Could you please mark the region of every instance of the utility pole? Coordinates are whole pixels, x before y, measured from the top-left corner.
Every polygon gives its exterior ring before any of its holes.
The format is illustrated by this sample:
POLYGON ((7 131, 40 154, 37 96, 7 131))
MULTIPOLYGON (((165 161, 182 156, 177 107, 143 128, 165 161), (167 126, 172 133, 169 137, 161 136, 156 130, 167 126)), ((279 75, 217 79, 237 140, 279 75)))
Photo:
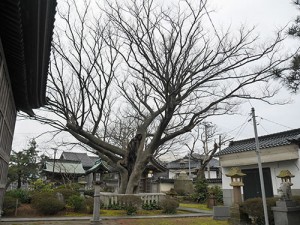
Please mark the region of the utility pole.
MULTIPOLYGON (((208 133, 207 129, 209 125, 206 123, 204 124, 205 132, 205 160, 208 155, 208 136, 207 131, 208 133)), ((210 179, 210 166, 208 161, 207 166, 208 177, 206 178, 210 179)))
POLYGON ((261 190, 262 194, 263 207, 265 220, 265 225, 269 225, 268 216, 266 199, 264 182, 262 166, 261 161, 258 136, 256 124, 255 111, 253 107, 251 111, 252 112, 253 124, 254 128, 255 138, 256 152, 258 163, 259 173, 261 190))
POLYGON ((52 181, 54 181, 54 176, 55 166, 56 156, 57 148, 52 148, 54 151, 54 155, 53 166, 52 177, 52 181))
POLYGON ((193 178, 191 176, 191 166, 190 159, 191 161, 190 157, 191 159, 191 153, 189 153, 188 155, 189 159, 188 157, 189 161, 189 165, 188 163, 189 169, 189 179, 193 178))

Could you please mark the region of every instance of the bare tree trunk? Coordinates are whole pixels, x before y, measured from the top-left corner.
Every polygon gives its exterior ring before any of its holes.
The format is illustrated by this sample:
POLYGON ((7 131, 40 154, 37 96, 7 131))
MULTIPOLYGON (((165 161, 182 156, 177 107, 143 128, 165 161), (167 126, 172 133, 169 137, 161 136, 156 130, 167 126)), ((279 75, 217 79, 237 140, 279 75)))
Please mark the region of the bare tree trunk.
POLYGON ((205 179, 205 167, 201 167, 201 169, 200 167, 197 173, 197 178, 200 179, 205 179))
POLYGON ((18 189, 22 188, 21 187, 21 175, 18 175, 17 186, 18 189))
POLYGON ((142 160, 137 160, 137 161, 134 166, 134 168, 129 178, 129 179, 126 190, 126 194, 138 193, 139 191, 139 185, 142 174, 144 171, 146 167, 147 163, 146 159, 142 160))
POLYGON ((126 190, 128 183, 128 172, 125 170, 120 172, 120 178, 119 176, 120 182, 119 191, 117 191, 121 194, 126 192, 126 190))

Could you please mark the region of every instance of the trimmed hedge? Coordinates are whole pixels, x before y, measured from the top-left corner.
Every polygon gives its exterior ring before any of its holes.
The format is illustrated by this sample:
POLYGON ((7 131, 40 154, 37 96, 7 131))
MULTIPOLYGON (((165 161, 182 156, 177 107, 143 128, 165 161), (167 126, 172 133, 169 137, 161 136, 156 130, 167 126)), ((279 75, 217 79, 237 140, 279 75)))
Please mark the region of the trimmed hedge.
POLYGON ((74 212, 78 212, 84 209, 84 203, 85 199, 82 197, 78 195, 73 195, 69 197, 67 201, 68 206, 72 208, 74 212))
POLYGON ((33 208, 37 209, 38 212, 44 215, 54 215, 64 209, 65 205, 64 203, 57 198, 53 192, 37 192, 32 195, 32 204, 33 208))
POLYGON ((31 199, 30 192, 28 190, 20 189, 16 189, 8 191, 5 194, 5 196, 10 196, 14 198, 19 199, 20 202, 23 203, 30 203, 31 199))
MULTIPOLYGON (((248 199, 241 204, 241 211, 254 219, 255 224, 259 225, 263 225, 265 224, 264 217, 264 213, 262 199, 260 198, 251 198, 253 199, 248 199)), ((271 207, 274 207, 278 198, 268 198, 266 199, 267 205, 268 217, 270 225, 274 225, 274 218, 272 210, 271 212, 271 207)))
POLYGON ((75 195, 79 196, 81 194, 78 191, 66 188, 57 188, 59 189, 55 189, 55 193, 61 193, 63 196, 65 201, 67 202, 70 197, 75 195))
POLYGON ((131 195, 123 195, 125 196, 120 196, 118 200, 119 200, 119 204, 127 211, 127 215, 134 215, 138 212, 136 211, 141 208, 142 202, 141 198, 137 196, 131 195))
POLYGON ((170 197, 166 198, 159 202, 161 203, 159 204, 162 209, 162 212, 166 214, 175 214, 177 211, 178 206, 179 208, 179 204, 177 200, 173 198, 168 198, 170 197))
POLYGON ((3 205, 2 211, 3 209, 3 215, 8 216, 13 215, 15 211, 15 209, 20 205, 19 202, 17 206, 17 198, 13 197, 9 195, 5 195, 3 205))

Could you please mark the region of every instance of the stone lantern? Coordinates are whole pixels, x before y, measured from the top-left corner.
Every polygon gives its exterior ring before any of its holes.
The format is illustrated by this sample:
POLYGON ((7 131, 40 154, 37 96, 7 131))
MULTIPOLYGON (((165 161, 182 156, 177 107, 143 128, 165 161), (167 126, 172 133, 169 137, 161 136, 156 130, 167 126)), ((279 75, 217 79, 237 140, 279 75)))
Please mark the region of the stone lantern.
POLYGON ((290 182, 290 186, 294 185, 291 183, 291 178, 294 177, 296 177, 288 170, 281 170, 279 174, 276 176, 279 178, 281 178, 282 183, 288 182, 289 184, 290 182))
POLYGON ((281 200, 290 200, 291 198, 291 186, 294 184, 291 182, 291 178, 295 176, 288 170, 281 170, 279 174, 276 176, 279 178, 281 178, 281 182, 280 186, 278 190, 278 194, 279 194, 281 200))
POLYGON ((79 176, 78 182, 80 186, 79 190, 80 192, 80 194, 83 198, 84 196, 85 186, 87 183, 85 179, 85 176, 81 176, 80 178, 79 176))
POLYGON ((238 205, 242 202, 241 193, 241 186, 244 186, 242 178, 247 174, 242 173, 240 168, 236 167, 232 167, 234 168, 231 168, 228 174, 226 174, 226 176, 231 178, 231 182, 230 184, 233 188, 233 199, 234 199, 233 203, 234 205, 238 205))

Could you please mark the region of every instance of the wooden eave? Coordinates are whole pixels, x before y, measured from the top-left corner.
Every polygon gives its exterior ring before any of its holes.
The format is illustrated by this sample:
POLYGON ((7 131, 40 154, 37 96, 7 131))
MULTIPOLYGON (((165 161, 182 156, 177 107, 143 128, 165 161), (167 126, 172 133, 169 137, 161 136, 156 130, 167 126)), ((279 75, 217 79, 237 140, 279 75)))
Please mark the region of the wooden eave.
POLYGON ((48 68, 54 23, 56 0, 0 0, 0 37, 2 42, 13 93, 17 110, 24 111, 33 116, 32 110, 46 105, 46 88, 48 68))

